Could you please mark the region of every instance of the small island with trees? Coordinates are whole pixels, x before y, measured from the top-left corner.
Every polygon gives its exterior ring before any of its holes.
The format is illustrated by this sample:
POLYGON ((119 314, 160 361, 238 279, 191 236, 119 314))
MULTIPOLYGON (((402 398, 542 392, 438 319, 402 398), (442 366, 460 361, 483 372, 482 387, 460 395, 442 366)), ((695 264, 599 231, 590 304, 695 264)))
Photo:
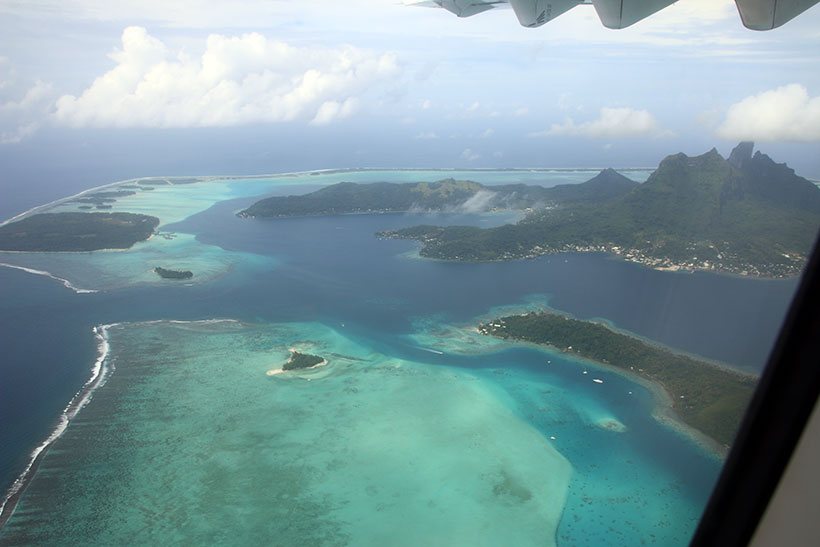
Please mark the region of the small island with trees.
POLYGON ((600 323, 579 320, 551 312, 531 312, 526 314, 508 316, 481 323, 477 329, 481 334, 544 345, 620 370, 661 386, 670 397, 672 410, 683 422, 724 446, 731 445, 757 381, 755 377, 685 355, 616 331, 600 323))
POLYGON ((191 279, 193 276, 193 272, 186 270, 178 270, 168 269, 160 267, 155 267, 154 272, 164 279, 173 279, 180 280, 191 279))
POLYGON ((120 212, 107 213, 64 212, 35 214, 0 226, 0 251, 52 252, 81 252, 108 249, 128 249, 138 242, 146 240, 153 235, 160 222, 158 218, 149 215, 120 212))
POLYGON ((326 364, 326 360, 319 356, 299 352, 295 350, 291 350, 291 355, 287 362, 283 365, 282 370, 287 371, 292 370, 305 369, 326 364))

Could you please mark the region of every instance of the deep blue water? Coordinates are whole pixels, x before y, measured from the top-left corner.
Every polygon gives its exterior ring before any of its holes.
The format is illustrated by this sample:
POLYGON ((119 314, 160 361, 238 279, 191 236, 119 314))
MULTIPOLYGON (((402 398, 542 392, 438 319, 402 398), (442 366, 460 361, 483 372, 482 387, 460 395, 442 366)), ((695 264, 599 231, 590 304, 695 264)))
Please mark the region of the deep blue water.
MULTIPOLYGON (((252 200, 246 199, 216 204, 213 208, 165 229, 196 234, 201 241, 229 249, 276 256, 279 262, 273 271, 226 277, 208 285, 190 287, 136 288, 105 293, 76 295, 52 280, 0 267, 0 343, 3 353, 0 369, 0 488, 5 489, 19 473, 30 452, 47 435, 61 409, 86 380, 96 352, 90 327, 102 323, 166 318, 185 319, 228 317, 251 321, 321 321, 331 325, 344 323, 349 334, 361 336, 377 349, 399 356, 418 357, 403 336, 411 332, 413 319, 434 316, 453 323, 467 322, 495 306, 515 304, 534 294, 548 295, 551 306, 583 318, 602 317, 620 327, 674 347, 758 372, 764 364, 797 281, 764 281, 717 275, 658 272, 602 255, 569 254, 505 263, 469 264, 421 260, 404 256, 416 246, 413 242, 375 239, 374 231, 432 221, 412 215, 347 216, 260 221, 239 219, 231 213, 252 200)), ((657 445, 665 461, 673 462, 685 486, 701 494, 714 479, 714 473, 700 474, 690 460, 675 462, 682 439, 669 430, 657 445)), ((510 365, 526 369, 536 376, 543 360, 540 352, 520 349, 503 354, 510 365)), ((504 217, 448 216, 431 219, 439 222, 489 224, 505 221, 504 217)), ((444 364, 480 370, 491 361, 447 356, 444 364)), ((574 463, 583 468, 585 446, 560 447, 574 463)), ((627 382, 611 373, 606 382, 627 382)), ((532 403, 522 399, 522 413, 532 403)))
MULTIPOLYGON (((415 248, 415 242, 373 239, 375 231, 422 223, 471 222, 484 226, 505 218, 428 217, 413 215, 348 216, 245 221, 229 214, 253 200, 226 201, 169 228, 197 234, 199 240, 228 249, 274 255, 283 261, 282 267, 270 276, 255 280, 253 290, 237 292, 236 298, 249 293, 248 307, 258 306, 255 295, 259 290, 285 300, 286 316, 303 307, 321 306, 324 313, 343 319, 352 312, 369 326, 407 330, 407 317, 443 313, 452 321, 467 321, 494 306, 513 304, 530 294, 547 294, 551 305, 581 318, 602 317, 623 328, 679 349, 726 362, 751 371, 761 371, 796 285, 796 280, 755 280, 723 275, 660 272, 600 254, 565 254, 521 261, 475 264, 442 262, 396 257, 415 248), (278 286, 286 281, 287 292, 278 286)), ((282 310, 266 310, 260 316, 269 318, 282 310)))

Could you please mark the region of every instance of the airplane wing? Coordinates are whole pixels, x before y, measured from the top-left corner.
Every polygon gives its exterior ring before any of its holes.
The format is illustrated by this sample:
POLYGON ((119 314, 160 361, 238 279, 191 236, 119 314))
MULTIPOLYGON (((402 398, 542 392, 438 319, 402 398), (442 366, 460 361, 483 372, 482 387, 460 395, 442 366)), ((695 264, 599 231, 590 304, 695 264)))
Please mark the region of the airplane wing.
POLYGON ((623 29, 637 22, 674 3, 677 0, 591 0, 601 21, 604 26, 611 29, 623 29))
MULTIPOLYGON (((444 8, 460 17, 468 17, 501 6, 511 6, 522 26, 530 28, 539 27, 578 5, 593 5, 603 25, 611 29, 623 29, 673 4, 676 0, 432 0, 433 5, 444 8)), ((820 0, 735 0, 742 21, 745 27, 754 30, 770 30, 784 24, 819 2, 820 0)), ((432 3, 427 0, 425 4, 432 3)))
POLYGON ((580 4, 585 2, 582 0, 509 0, 509 1, 521 25, 530 28, 534 28, 540 26, 580 4))
POLYGON ((820 0, 735 0, 741 18, 745 27, 754 30, 770 30, 781 26, 814 5, 820 0))
POLYGON ((434 4, 447 10, 459 17, 468 17, 489 10, 499 4, 507 4, 506 0, 433 0, 434 4))

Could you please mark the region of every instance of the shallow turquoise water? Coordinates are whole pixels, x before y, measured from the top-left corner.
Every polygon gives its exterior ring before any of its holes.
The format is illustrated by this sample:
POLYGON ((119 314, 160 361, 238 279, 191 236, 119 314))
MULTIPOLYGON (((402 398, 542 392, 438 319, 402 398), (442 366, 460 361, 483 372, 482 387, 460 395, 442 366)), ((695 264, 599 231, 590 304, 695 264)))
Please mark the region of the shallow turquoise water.
MULTIPOLYGON (((288 193, 339 180, 417 180, 418 172, 370 172, 206 182, 140 194, 139 211, 159 214, 170 239, 156 238, 126 253, 7 254, 0 259, 42 269, 100 293, 56 296, 37 287, 69 292, 48 279, 3 272, 9 331, 4 333, 17 388, 7 396, 20 407, 39 397, 57 413, 87 377, 93 324, 123 322, 110 330, 114 373, 50 451, 11 520, 0 532, 0 543, 81 543, 236 542, 359 544, 550 544, 577 545, 686 544, 719 470, 719 462, 692 441, 652 419, 653 396, 637 384, 597 369, 598 385, 581 372, 590 366, 549 352, 518 348, 475 335, 471 328, 481 315, 547 304, 586 317, 602 317, 649 338, 751 370, 759 370, 795 283, 656 272, 599 255, 565 255, 499 264, 453 264, 410 259, 413 243, 375 240, 374 231, 428 221, 490 225, 510 220, 502 216, 354 216, 260 222, 238 219, 232 214, 260 193, 288 193), (54 369, 43 347, 43 363, 29 363, 31 350, 19 340, 42 321, 82 328, 88 339, 59 345, 53 355, 72 366, 58 375, 66 380, 40 392, 41 377, 54 369), (265 375, 283 362, 291 345, 330 357, 331 365, 303 374, 265 375), (167 284, 149 274, 157 260, 170 267, 188 264, 197 273, 194 284, 167 284), (235 318, 244 323, 145 323, 154 319, 196 319, 235 318)), ((46 436, 54 418, 37 418, 41 433, 18 438, 17 455, 25 455, 46 436)), ((469 173, 482 182, 514 182, 525 176, 518 172, 469 173)))
POLYGON ((3 534, 3 542, 123 544, 138 536, 143 544, 172 542, 385 545, 451 545, 457 543, 535 545, 551 544, 561 514, 571 472, 569 463, 534 428, 504 405, 481 380, 463 371, 392 358, 375 353, 320 325, 241 326, 234 323, 155 323, 111 328, 113 376, 55 445, 3 534), (292 346, 325 356, 330 364, 314 371, 267 376, 266 371, 280 366, 292 346))

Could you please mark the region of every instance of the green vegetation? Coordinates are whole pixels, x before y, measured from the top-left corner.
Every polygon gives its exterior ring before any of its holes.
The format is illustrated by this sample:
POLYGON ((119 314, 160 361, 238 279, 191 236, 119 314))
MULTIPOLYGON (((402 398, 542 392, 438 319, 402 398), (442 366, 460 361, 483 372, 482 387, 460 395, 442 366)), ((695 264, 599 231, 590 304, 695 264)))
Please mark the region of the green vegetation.
POLYGON ((114 190, 110 191, 101 191, 90 194, 86 194, 71 201, 77 203, 90 204, 95 205, 99 208, 105 208, 103 206, 112 204, 116 202, 117 198, 124 197, 136 194, 136 192, 131 190, 114 190))
POLYGON ((674 411, 684 422, 724 445, 731 444, 754 389, 756 379, 652 345, 627 335, 616 332, 599 323, 578 320, 547 312, 533 313, 503 317, 480 325, 479 330, 482 334, 546 345, 624 370, 661 385, 671 397, 674 411))
POLYGON ((526 258, 562 251, 606 251, 654 267, 674 269, 703 269, 771 277, 798 275, 815 240, 820 222, 820 189, 783 164, 777 164, 764 154, 751 155, 751 143, 742 143, 727 161, 714 150, 696 158, 678 154, 667 157, 645 183, 605 201, 594 202, 581 196, 573 201, 564 201, 559 207, 533 212, 517 224, 482 230, 462 227, 417 227, 377 234, 386 238, 415 239, 423 243, 420 255, 439 259, 481 261, 526 258))
POLYGON ((560 185, 547 189, 547 195, 549 200, 562 203, 579 202, 604 202, 624 195, 638 187, 638 183, 622 175, 611 168, 607 168, 591 179, 581 184, 568 184, 560 185))
POLYGON ((160 267, 155 267, 154 272, 164 279, 177 279, 181 280, 193 278, 193 272, 186 270, 177 270, 167 269, 160 267))
POLYGON ((282 366, 283 370, 288 370, 305 369, 324 363, 325 359, 315 355, 301 353, 297 351, 291 350, 291 355, 288 361, 282 366))
POLYGON ((147 239, 152 235, 159 224, 159 218, 146 215, 120 212, 110 213, 65 212, 67 213, 46 213, 33 215, 0 227, 0 250, 15 251, 49 252, 64 251, 91 251, 103 249, 127 249, 136 243, 147 239))
POLYGON ((273 197, 261 200, 239 214, 244 217, 273 217, 367 213, 403 212, 413 208, 438 210, 448 206, 454 207, 464 202, 483 187, 476 183, 465 181, 455 181, 451 179, 434 183, 416 183, 398 184, 384 183, 362 184, 345 182, 327 187, 306 195, 296 196, 273 197))
POLYGON ((101 198, 113 198, 124 197, 137 194, 137 191, 119 189, 121 190, 100 191, 89 195, 92 197, 101 198))
POLYGON ((639 184, 608 168, 587 183, 546 188, 536 185, 514 184, 488 187, 475 182, 446 179, 430 183, 426 182, 397 184, 385 183, 360 184, 348 182, 336 184, 305 195, 270 197, 257 202, 238 214, 243 217, 276 217, 362 213, 420 212, 439 211, 474 212, 502 209, 527 209, 555 202, 571 202, 581 200, 600 202, 625 194, 639 184))

